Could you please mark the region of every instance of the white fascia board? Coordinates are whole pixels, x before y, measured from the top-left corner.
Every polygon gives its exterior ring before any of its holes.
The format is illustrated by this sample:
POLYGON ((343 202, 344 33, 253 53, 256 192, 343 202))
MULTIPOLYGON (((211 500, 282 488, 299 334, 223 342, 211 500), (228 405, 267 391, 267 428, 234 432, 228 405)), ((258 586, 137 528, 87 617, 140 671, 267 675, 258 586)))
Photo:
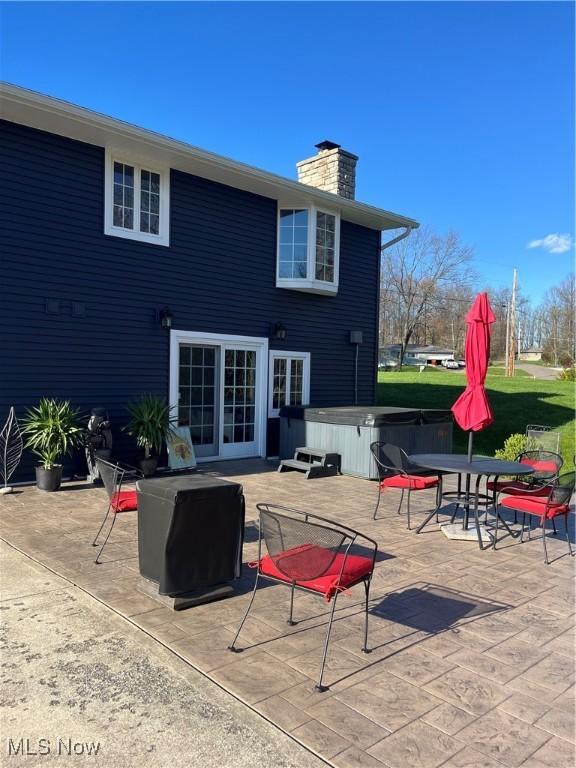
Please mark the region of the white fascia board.
POLYGON ((419 226, 415 220, 362 203, 350 200, 198 148, 191 145, 75 105, 7 83, 0 83, 0 118, 105 148, 136 153, 143 157, 152 157, 163 165, 224 184, 288 203, 308 202, 339 209, 342 218, 377 230, 384 230, 419 226))

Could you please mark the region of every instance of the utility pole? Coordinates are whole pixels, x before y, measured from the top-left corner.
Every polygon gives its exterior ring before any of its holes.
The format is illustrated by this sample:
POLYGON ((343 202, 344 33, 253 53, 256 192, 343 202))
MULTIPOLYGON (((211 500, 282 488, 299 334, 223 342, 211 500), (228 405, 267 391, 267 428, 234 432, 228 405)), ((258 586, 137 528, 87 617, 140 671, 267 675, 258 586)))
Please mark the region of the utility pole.
POLYGON ((506 375, 509 377, 514 377, 516 344, 516 304, 517 282, 517 270, 514 268, 513 275, 513 282, 509 318, 509 331, 508 352, 506 375))
POLYGON ((505 375, 508 375, 509 349, 510 320, 510 303, 508 300, 505 305, 506 311, 506 330, 505 353, 505 367, 505 375))

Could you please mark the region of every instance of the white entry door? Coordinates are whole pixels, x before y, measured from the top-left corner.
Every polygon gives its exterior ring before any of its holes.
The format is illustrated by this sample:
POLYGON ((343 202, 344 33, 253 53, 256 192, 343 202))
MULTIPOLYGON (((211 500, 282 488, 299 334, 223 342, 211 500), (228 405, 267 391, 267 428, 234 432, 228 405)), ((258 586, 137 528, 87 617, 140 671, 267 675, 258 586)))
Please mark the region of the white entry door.
POLYGON ((222 414, 221 443, 220 455, 224 457, 249 456, 258 455, 257 416, 257 395, 262 395, 257 390, 257 350, 244 344, 227 344, 222 346, 223 364, 222 414))
POLYGON ((178 415, 178 425, 190 427, 191 435, 199 461, 220 458, 235 458, 264 455, 267 402, 267 385, 268 342, 266 338, 243 337, 227 337, 217 334, 202 334, 175 330, 171 332, 170 401, 178 415), (194 355, 200 360, 202 355, 202 372, 193 365, 194 355))

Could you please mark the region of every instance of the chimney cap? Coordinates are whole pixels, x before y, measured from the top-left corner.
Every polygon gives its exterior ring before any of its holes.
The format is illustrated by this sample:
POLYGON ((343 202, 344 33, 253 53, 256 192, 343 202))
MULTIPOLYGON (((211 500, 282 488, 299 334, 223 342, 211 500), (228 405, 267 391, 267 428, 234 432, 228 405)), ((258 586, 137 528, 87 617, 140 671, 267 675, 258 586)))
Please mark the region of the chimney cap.
POLYGON ((341 148, 341 145, 328 140, 324 140, 314 146, 320 150, 329 150, 341 148))

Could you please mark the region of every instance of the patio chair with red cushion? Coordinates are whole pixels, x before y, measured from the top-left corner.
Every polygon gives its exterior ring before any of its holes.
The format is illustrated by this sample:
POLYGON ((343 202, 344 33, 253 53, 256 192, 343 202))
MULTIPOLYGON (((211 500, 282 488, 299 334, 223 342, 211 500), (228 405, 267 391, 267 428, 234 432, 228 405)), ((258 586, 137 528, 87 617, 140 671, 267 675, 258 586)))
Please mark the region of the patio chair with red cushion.
MULTIPOLYGON (((563 517, 564 521, 569 554, 573 555, 568 527, 568 516, 570 509, 570 502, 574 492, 576 472, 570 472, 555 478, 546 485, 538 486, 521 494, 513 487, 513 495, 506 495, 509 490, 505 487, 499 492, 497 504, 502 507, 522 513, 522 528, 520 541, 523 542, 524 528, 526 515, 539 520, 542 527, 542 535, 545 558, 545 563, 549 564, 546 542, 546 536, 547 522, 551 520, 554 536, 556 532, 555 518, 563 517)), ((496 515, 493 546, 496 549, 498 527, 498 515, 496 515)))
POLYGON ((259 512, 259 536, 256 580, 250 601, 229 649, 237 653, 243 650, 235 645, 254 601, 260 579, 266 579, 288 585, 291 589, 288 625, 297 624, 293 619, 294 595, 296 589, 323 596, 325 603, 332 603, 326 635, 318 682, 315 687, 320 692, 328 689, 322 683, 337 599, 339 594, 362 582, 365 590, 365 611, 363 652, 368 652, 368 614, 370 585, 377 553, 377 542, 351 528, 311 513, 272 504, 256 504, 259 512), (352 554, 351 548, 356 550, 360 544, 361 552, 352 554), (263 554, 262 543, 267 553, 263 554))
POLYGON ((109 501, 107 511, 91 546, 98 546, 98 539, 111 512, 112 514, 112 522, 95 560, 95 564, 100 564, 100 557, 105 546, 108 541, 118 514, 137 510, 137 493, 135 489, 123 489, 123 482, 128 471, 117 464, 113 464, 96 456, 96 465, 108 496, 109 501))
MULTIPOLYGON (((563 463, 562 457, 556 453, 549 451, 533 450, 520 453, 514 460, 523 464, 534 467, 534 472, 527 479, 501 480, 497 477, 492 481, 487 481, 486 485, 487 493, 491 490, 494 503, 499 492, 506 488, 508 494, 522 494, 528 491, 544 496, 548 493, 543 487, 559 476, 563 463), (542 487, 538 492, 538 486, 542 487)), ((514 522, 517 523, 517 513, 515 513, 514 522)))
POLYGON ((400 514, 405 492, 407 491, 407 528, 411 530, 410 505, 410 497, 412 492, 436 488, 436 509, 438 509, 442 495, 442 488, 441 475, 434 471, 421 470, 412 468, 407 455, 400 447, 384 442, 373 442, 370 447, 378 472, 378 496, 373 516, 375 520, 380 503, 382 491, 389 489, 399 489, 401 493, 397 514, 400 514))
POLYGON ((501 481, 497 478, 493 481, 487 483, 487 489, 494 492, 494 496, 504 488, 508 488, 510 493, 523 493, 529 490, 534 490, 535 485, 544 485, 549 483, 558 476, 563 465, 563 460, 561 456, 556 453, 549 451, 536 450, 521 452, 514 460, 522 464, 534 467, 534 472, 528 479, 523 481, 519 480, 512 481, 506 480, 501 481))

